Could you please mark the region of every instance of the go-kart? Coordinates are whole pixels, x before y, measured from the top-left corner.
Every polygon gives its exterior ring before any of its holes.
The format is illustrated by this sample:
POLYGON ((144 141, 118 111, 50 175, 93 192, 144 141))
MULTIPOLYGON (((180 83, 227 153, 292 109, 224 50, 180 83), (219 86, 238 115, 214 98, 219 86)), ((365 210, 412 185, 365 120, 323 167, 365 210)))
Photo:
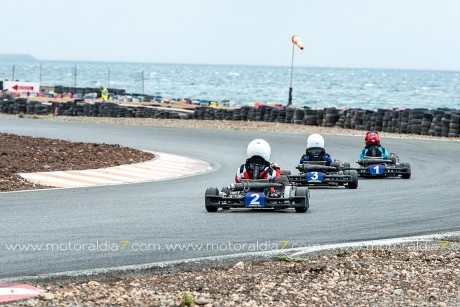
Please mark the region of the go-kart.
POLYGON ((248 180, 241 183, 232 184, 228 187, 224 187, 220 192, 217 188, 211 187, 206 190, 205 199, 205 207, 208 212, 215 212, 220 208, 226 210, 232 208, 264 208, 283 209, 294 208, 298 213, 306 212, 309 207, 309 190, 305 187, 298 187, 281 183, 260 182, 255 180, 248 180))
POLYGON ((400 163, 399 158, 396 154, 392 153, 386 158, 378 157, 364 157, 356 162, 362 167, 356 168, 347 168, 351 170, 356 170, 361 177, 400 177, 404 179, 409 179, 411 176, 411 168, 409 163, 400 163))
POLYGON ((253 162, 250 161, 249 165, 252 171, 252 179, 246 179, 239 183, 234 183, 227 187, 222 188, 220 192, 217 187, 210 187, 206 190, 205 197, 205 207, 208 212, 216 212, 220 208, 227 210, 231 208, 247 208, 252 209, 256 208, 261 209, 265 208, 282 209, 294 208, 296 212, 301 213, 306 212, 309 208, 309 202, 310 196, 309 189, 305 187, 298 187, 289 182, 288 177, 282 173, 282 178, 273 182, 257 179, 259 173, 267 166, 257 161, 253 162))
POLYGON ((292 175, 288 176, 289 180, 296 185, 301 186, 343 186, 350 189, 356 189, 358 186, 358 174, 356 170, 349 170, 350 164, 348 163, 343 163, 336 159, 330 166, 327 166, 325 161, 309 161, 299 165, 295 168, 301 172, 297 175, 292 175))

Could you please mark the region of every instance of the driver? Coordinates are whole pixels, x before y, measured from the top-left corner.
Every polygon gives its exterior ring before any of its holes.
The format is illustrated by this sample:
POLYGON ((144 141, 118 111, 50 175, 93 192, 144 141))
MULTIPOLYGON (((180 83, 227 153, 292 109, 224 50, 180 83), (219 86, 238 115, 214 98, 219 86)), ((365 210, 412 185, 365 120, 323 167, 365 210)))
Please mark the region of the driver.
POLYGON ((363 159, 365 157, 379 157, 386 158, 389 156, 386 150, 380 144, 380 137, 378 132, 376 131, 369 131, 368 133, 367 131, 365 138, 365 142, 366 146, 365 147, 360 154, 360 159, 363 159))
POLYGON ((325 161, 328 166, 332 164, 332 159, 330 155, 325 151, 324 146, 324 138, 319 134, 311 134, 307 140, 307 144, 306 153, 301 156, 299 164, 310 161, 325 161))
POLYGON ((248 144, 247 151, 247 159, 245 163, 238 168, 236 173, 235 180, 236 183, 241 183, 243 179, 267 179, 270 181, 274 181, 275 179, 280 177, 280 170, 279 166, 275 163, 270 163, 271 150, 270 146, 265 140, 259 139, 255 139, 248 144))

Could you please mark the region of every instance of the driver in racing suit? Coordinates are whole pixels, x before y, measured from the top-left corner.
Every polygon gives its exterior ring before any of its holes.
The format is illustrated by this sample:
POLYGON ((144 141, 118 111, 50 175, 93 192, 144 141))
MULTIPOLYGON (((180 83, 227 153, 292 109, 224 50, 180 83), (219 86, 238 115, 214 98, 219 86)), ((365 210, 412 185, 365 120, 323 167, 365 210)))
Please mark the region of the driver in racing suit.
POLYGON ((243 179, 267 179, 272 183, 276 178, 280 178, 280 169, 277 163, 270 163, 271 150, 270 146, 265 140, 259 139, 255 139, 248 144, 247 151, 247 159, 245 163, 238 168, 235 177, 235 183, 241 183, 243 179), (262 170, 258 171, 258 175, 251 167, 251 163, 256 163, 264 166, 262 170))
POLYGON ((319 134, 313 134, 308 137, 307 142, 307 146, 306 153, 301 156, 299 164, 310 161, 325 161, 328 166, 333 162, 331 156, 325 151, 324 146, 324 138, 319 134))
POLYGON ((387 151, 380 144, 380 137, 378 132, 376 131, 370 131, 366 133, 365 140, 365 144, 366 144, 365 148, 361 151, 360 155, 360 159, 363 159, 365 157, 378 157, 387 158, 389 155, 387 151))

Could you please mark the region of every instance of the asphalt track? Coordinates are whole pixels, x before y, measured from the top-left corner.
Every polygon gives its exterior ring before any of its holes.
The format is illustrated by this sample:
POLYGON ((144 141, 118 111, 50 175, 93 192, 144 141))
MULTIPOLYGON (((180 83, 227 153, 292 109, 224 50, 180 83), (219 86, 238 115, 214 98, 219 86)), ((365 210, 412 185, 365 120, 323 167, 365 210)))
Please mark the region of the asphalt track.
MULTIPOLYGON (((253 138, 265 138, 272 146, 272 161, 277 161, 283 168, 293 170, 304 149, 307 135, 277 133, 129 126, 1 118, 0 131, 25 135, 68 140, 119 144, 141 149, 173 153, 211 161, 217 170, 205 174, 181 179, 151 183, 75 189, 64 189, 0 194, 0 279, 77 270, 103 268, 248 252, 272 250, 287 245, 283 248, 408 236, 460 230, 460 166, 458 162, 460 147, 459 141, 447 141, 396 139, 385 138, 382 143, 389 151, 397 153, 402 161, 411 163, 413 176, 410 180, 394 179, 361 179, 357 190, 339 189, 312 189, 310 210, 303 214, 289 210, 283 211, 232 210, 207 213, 204 207, 204 191, 209 186, 223 187, 230 183, 238 166, 244 161, 246 146, 253 138)), ((334 158, 354 163, 363 144, 363 137, 347 136, 325 136, 327 150, 334 158)))

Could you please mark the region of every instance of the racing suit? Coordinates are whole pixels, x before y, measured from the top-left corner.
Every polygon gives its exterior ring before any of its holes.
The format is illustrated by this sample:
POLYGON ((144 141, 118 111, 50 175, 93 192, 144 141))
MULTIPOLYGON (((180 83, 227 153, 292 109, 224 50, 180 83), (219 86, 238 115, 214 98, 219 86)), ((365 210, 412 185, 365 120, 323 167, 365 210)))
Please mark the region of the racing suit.
POLYGON ((280 177, 280 170, 279 166, 275 163, 271 163, 267 162, 266 165, 263 170, 260 171, 258 178, 253 178, 253 172, 250 167, 249 163, 249 159, 248 159, 245 164, 241 165, 237 170, 235 177, 235 182, 237 183, 241 183, 243 178, 244 179, 267 179, 272 182, 277 178, 280 177))
POLYGON ((314 147, 316 148, 311 148, 307 149, 305 154, 300 158, 300 162, 298 163, 303 164, 304 162, 313 161, 326 161, 326 165, 328 165, 328 166, 332 163, 332 159, 328 153, 326 153, 324 148, 318 147, 314 147))
POLYGON ((374 145, 369 145, 364 148, 360 154, 360 159, 362 159, 365 157, 379 157, 386 158, 389 156, 387 151, 382 146, 373 144, 374 145))

